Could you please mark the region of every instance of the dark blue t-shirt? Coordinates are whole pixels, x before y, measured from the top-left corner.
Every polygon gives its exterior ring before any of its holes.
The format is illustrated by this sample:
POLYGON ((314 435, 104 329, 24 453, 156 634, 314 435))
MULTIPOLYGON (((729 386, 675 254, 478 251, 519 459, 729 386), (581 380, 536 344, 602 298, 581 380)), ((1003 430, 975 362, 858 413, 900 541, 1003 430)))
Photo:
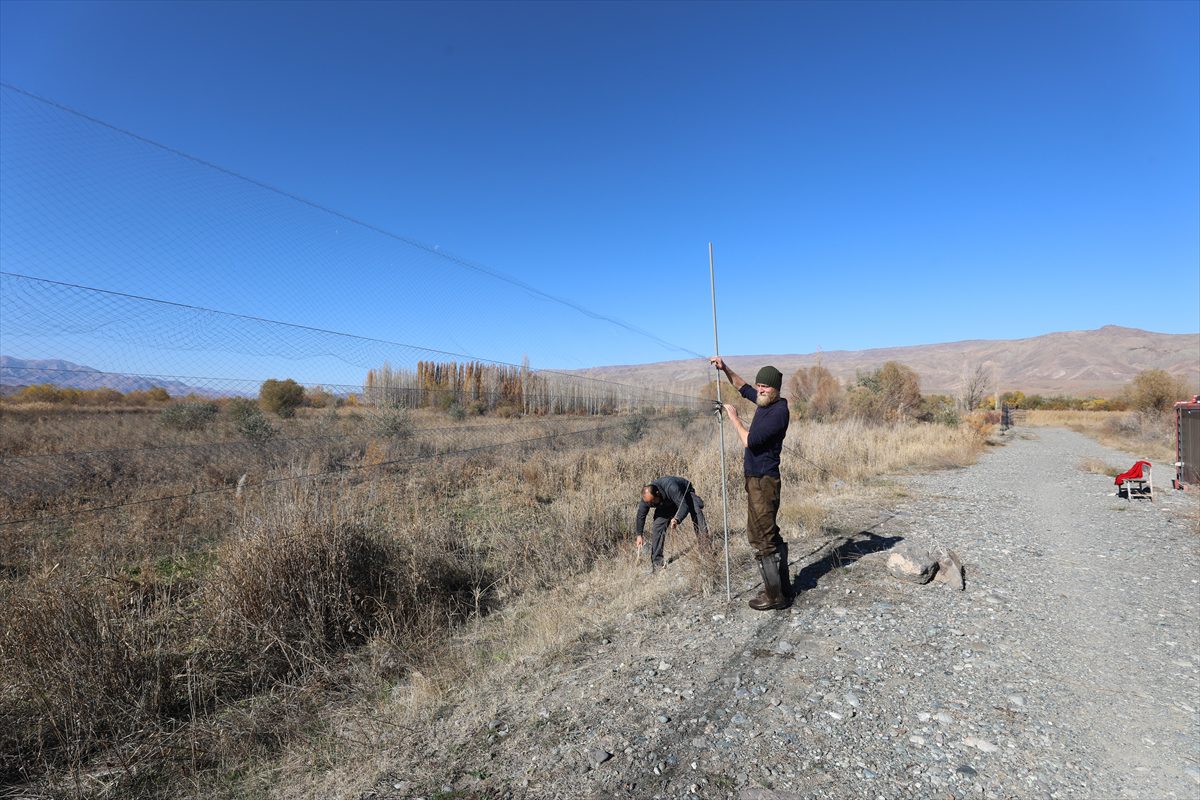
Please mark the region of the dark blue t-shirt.
MULTIPOLYGON (((779 469, 781 452, 789 421, 789 411, 786 399, 781 398, 768 407, 757 407, 750 428, 746 447, 744 453, 744 472, 747 477, 760 477, 765 476, 780 477, 779 469)), ((748 383, 740 389, 740 395, 753 402, 757 399, 756 387, 748 383)))

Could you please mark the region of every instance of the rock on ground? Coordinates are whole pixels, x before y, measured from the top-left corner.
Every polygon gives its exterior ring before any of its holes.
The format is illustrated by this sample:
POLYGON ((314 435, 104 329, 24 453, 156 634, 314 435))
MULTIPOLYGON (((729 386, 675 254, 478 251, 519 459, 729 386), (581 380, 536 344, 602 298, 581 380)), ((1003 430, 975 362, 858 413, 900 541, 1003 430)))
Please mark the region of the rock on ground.
POLYGON ((925 584, 932 580, 939 567, 939 561, 925 549, 912 545, 906 545, 889 554, 887 562, 887 568, 890 574, 899 579, 910 583, 925 584))

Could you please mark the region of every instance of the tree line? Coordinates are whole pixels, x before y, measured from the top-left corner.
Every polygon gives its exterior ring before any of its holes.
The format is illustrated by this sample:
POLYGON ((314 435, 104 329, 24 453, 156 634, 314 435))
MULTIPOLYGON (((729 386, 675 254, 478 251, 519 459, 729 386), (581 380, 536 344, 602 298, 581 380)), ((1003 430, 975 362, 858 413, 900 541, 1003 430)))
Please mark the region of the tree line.
MULTIPOLYGON (((953 423, 971 411, 995 409, 996 395, 987 393, 985 387, 991 382, 989 373, 982 367, 966 374, 957 396, 921 393, 918 375, 912 368, 898 362, 887 362, 877 369, 858 374, 854 381, 845 385, 826 368, 820 365, 798 369, 789 377, 787 394, 793 416, 820 421, 851 417, 882 423, 910 420, 953 423)), ((1118 393, 1110 397, 1079 398, 1062 395, 1027 395, 1018 390, 1001 393, 998 402, 1022 409, 1160 412, 1170 410, 1176 401, 1189 399, 1196 391, 1185 379, 1160 369, 1147 369, 1138 374, 1118 393)))
POLYGON ((531 370, 526 358, 520 366, 471 361, 418 361, 415 369, 394 368, 389 364, 368 371, 358 403, 386 407, 451 409, 472 414, 494 413, 501 416, 569 414, 596 415, 660 410, 696 404, 687 398, 676 397, 655 389, 609 383, 569 375, 531 370))

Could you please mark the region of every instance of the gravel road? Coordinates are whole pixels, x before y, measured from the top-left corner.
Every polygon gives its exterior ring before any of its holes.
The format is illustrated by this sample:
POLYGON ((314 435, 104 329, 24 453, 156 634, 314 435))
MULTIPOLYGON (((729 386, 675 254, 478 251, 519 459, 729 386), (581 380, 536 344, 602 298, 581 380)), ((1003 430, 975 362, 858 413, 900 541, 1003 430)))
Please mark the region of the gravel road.
POLYGON ((1200 798, 1200 524, 1196 500, 1169 490, 1170 467, 1155 465, 1158 502, 1118 500, 1110 478, 1080 469, 1086 457, 1126 469, 1134 459, 1065 429, 1019 430, 972 467, 904 478, 893 506, 825 538, 792 542, 792 556, 802 592, 790 611, 763 614, 744 607, 752 585, 746 572, 732 606, 721 597, 696 597, 670 568, 655 580, 680 581, 680 599, 665 609, 647 609, 496 702, 487 719, 445 718, 435 739, 424 739, 368 797, 717 798, 772 800, 810 798, 1200 798), (899 544, 956 549, 966 566, 967 588, 901 583, 884 569, 889 551, 899 544))

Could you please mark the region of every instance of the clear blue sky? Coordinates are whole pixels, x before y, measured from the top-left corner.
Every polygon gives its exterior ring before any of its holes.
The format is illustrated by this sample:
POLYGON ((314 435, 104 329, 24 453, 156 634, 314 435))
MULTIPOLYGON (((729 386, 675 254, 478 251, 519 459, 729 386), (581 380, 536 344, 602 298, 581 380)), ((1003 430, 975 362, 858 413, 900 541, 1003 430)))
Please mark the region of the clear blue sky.
MULTIPOLYGON (((1200 331, 1200 5, 1194 2, 789 4, 27 3, 0 3, 0 75, 3 81, 397 233, 433 245, 703 353, 712 348, 706 242, 715 242, 723 351, 732 354, 867 348, 977 338, 1011 338, 1115 324, 1176 333, 1200 331)), ((661 361, 681 355, 425 255, 211 174, 193 186, 196 168, 148 151, 131 152, 120 202, 143 212, 144 231, 114 222, 108 199, 77 209, 48 190, 48 217, 30 221, 17 179, 10 184, 5 269, 512 361, 527 352, 537 367, 661 361)), ((24 105, 4 123, 69 131, 39 138, 52 175, 90 133, 24 105)), ((105 168, 92 165, 82 180, 104 185, 105 168)))

